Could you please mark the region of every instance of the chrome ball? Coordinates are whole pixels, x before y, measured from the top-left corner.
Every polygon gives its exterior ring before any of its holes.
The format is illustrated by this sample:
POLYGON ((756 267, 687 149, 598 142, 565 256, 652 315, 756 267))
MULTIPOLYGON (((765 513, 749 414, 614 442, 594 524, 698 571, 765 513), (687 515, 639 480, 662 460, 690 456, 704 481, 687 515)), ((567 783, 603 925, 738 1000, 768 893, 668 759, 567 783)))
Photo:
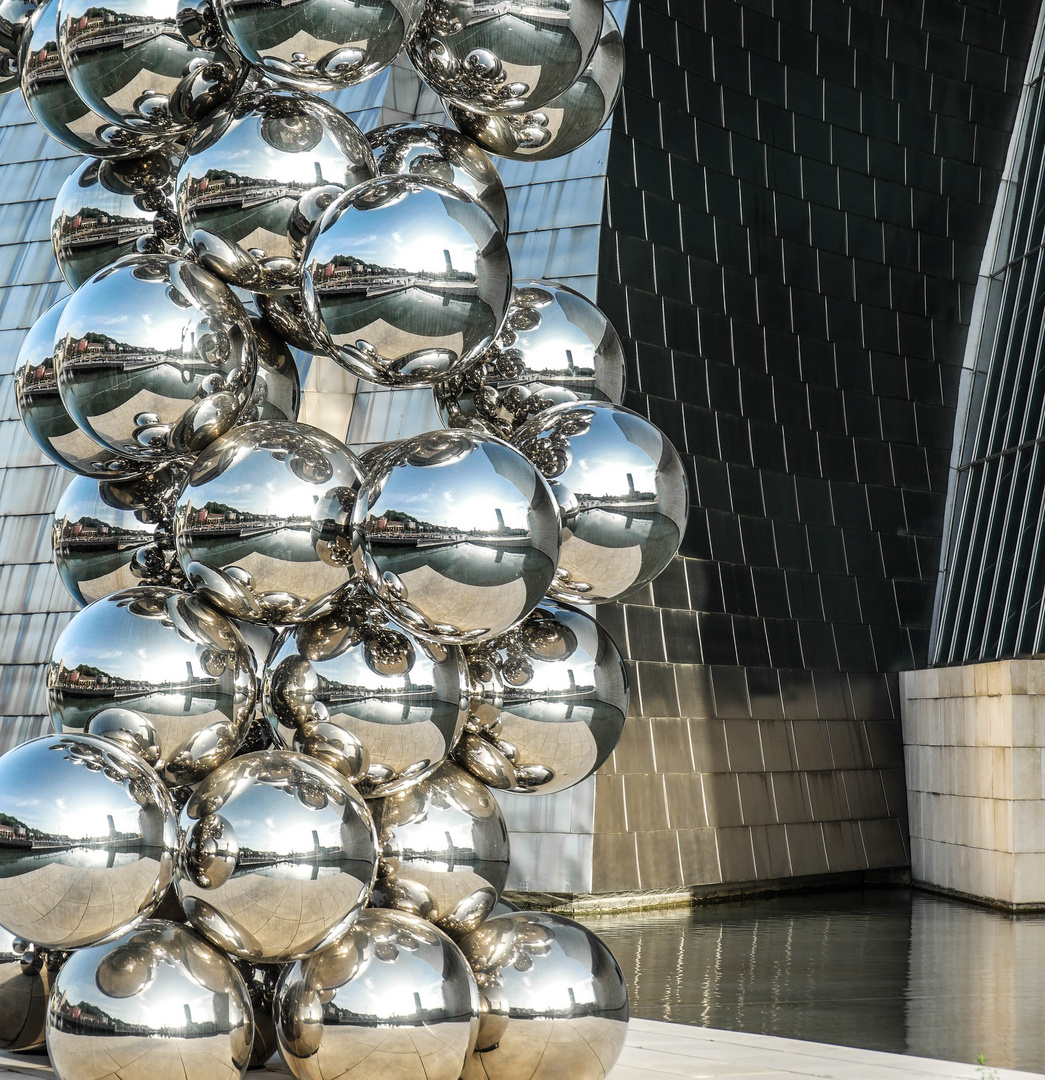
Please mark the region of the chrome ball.
POLYGON ((110 160, 94 158, 80 164, 64 182, 52 206, 51 219, 51 239, 56 261, 63 276, 72 289, 79 288, 86 280, 124 255, 140 251, 160 252, 177 246, 181 240, 180 226, 174 206, 174 169, 169 158, 160 152, 140 157, 110 160))
POLYGON ((281 963, 302 958, 331 944, 346 932, 369 897, 378 861, 373 822, 362 798, 338 773, 312 758, 289 751, 262 751, 232 760, 211 773, 193 791, 179 817, 182 845, 174 884, 191 925, 227 952, 252 962, 281 963))
POLYGON ((133 476, 151 468, 148 462, 136 461, 102 446, 79 428, 70 415, 60 395, 55 365, 56 351, 55 333, 61 316, 70 299, 67 295, 39 316, 24 338, 16 360, 15 397, 22 420, 35 443, 49 458, 64 468, 99 480, 133 476))
POLYGON ((624 73, 624 45, 620 30, 610 11, 606 7, 600 40, 591 61, 580 77, 569 88, 540 107, 495 116, 448 103, 447 112, 456 127, 490 154, 521 161, 544 161, 570 153, 591 139, 608 120, 620 96, 624 73))
POLYGON ((48 668, 48 706, 55 729, 70 734, 85 732, 125 740, 173 786, 193 784, 234 755, 253 716, 257 690, 253 656, 230 620, 191 594, 163 587, 138 587, 115 593, 78 612, 57 639, 48 668))
POLYGON ((248 69, 236 53, 192 47, 177 29, 178 0, 120 0, 107 7, 81 0, 61 0, 57 16, 59 52, 69 81, 80 98, 93 110, 111 122, 129 130, 169 137, 186 133, 208 113, 233 97, 247 76, 248 69))
POLYGON ((74 293, 60 317, 56 331, 55 363, 60 396, 71 417, 83 431, 112 451, 147 465, 195 455, 234 425, 253 392, 257 363, 253 332, 244 307, 225 284, 191 261, 163 255, 131 255, 97 274, 74 293))
POLYGON ((413 34, 425 0, 367 0, 366 4, 349 0, 300 0, 292 6, 276 6, 263 0, 216 0, 216 7, 225 31, 249 62, 269 79, 308 91, 333 91, 362 82, 391 64, 413 34))
POLYGON ((34 12, 22 37, 19 56, 20 83, 26 103, 34 118, 52 138, 78 153, 91 157, 112 158, 141 155, 160 148, 170 137, 155 132, 133 131, 118 125, 96 112, 80 98, 68 79, 58 47, 57 18, 60 0, 46 0, 34 12))
POLYGON ((515 430, 535 413, 564 402, 595 400, 620 404, 625 390, 625 360, 621 342, 609 319, 588 299, 568 286, 546 281, 519 281, 514 284, 507 315, 491 346, 464 369, 433 385, 440 417, 448 427, 465 427, 510 439, 515 430))
POLYGON ((349 516, 363 475, 357 458, 341 443, 320 430, 302 424, 276 421, 264 421, 238 428, 214 444, 197 459, 175 510, 175 532, 178 554, 186 578, 200 594, 236 619, 281 624, 302 622, 329 609, 337 595, 350 587, 349 516))
POLYGON ((252 315, 250 321, 257 349, 257 372, 253 391, 237 422, 237 426, 263 421, 296 421, 301 403, 301 389, 299 372, 292 354, 284 341, 267 321, 252 315))
POLYGON ((603 13, 602 0, 532 0, 524 5, 480 5, 471 0, 433 0, 428 5, 407 51, 418 73, 440 96, 451 103, 489 113, 513 112, 539 107, 566 91, 582 74, 590 62, 599 39, 603 13))
POLYGON ((183 1080, 188 1075, 232 1079, 246 1073, 255 1028, 245 982, 233 963, 188 927, 154 918, 109 943, 80 950, 67 961, 57 977, 47 1015, 47 1047, 55 1073, 62 1080, 114 1080, 132 1068, 153 1080, 183 1080))
POLYGON ((462 1080, 555 1080, 566 1075, 572 1080, 605 1080, 623 1049, 629 1017, 628 994, 623 975, 608 948, 595 934, 574 921, 550 913, 527 911, 494 917, 459 942, 476 977, 481 1001, 481 1021, 476 1047, 465 1066, 462 1080))
POLYGON ((549 592, 555 599, 600 603, 616 600, 656 577, 677 552, 684 533, 688 514, 688 483, 680 457, 665 435, 649 421, 628 409, 603 402, 560 404, 534 417, 518 430, 512 440, 549 480, 563 520, 563 541, 554 583, 549 592))
POLYGON ((608 633, 592 618, 577 609, 546 600, 517 626, 491 644, 468 647, 467 656, 472 695, 468 730, 455 752, 456 760, 489 786, 524 794, 545 794, 569 788, 592 774, 610 756, 622 733, 628 706, 628 679, 623 660, 608 633))
POLYGON ((21 41, 30 19, 37 6, 34 0, 1 0, 0 5, 0 95, 20 89, 20 77, 19 58, 21 41))
POLYGON ((45 1019, 48 1000, 55 975, 64 957, 63 953, 40 949, 15 937, 11 932, 0 926, 0 1051, 33 1053, 43 1049, 45 1041, 45 1019))
POLYGON ((427 642, 385 618, 379 608, 359 595, 327 615, 283 632, 265 667, 263 698, 264 712, 288 739, 301 738, 303 748, 347 774, 364 796, 384 795, 409 786, 434 771, 444 760, 463 729, 467 700, 463 654, 457 646, 427 642), (345 744, 365 748, 369 766, 359 771, 342 765, 345 744))
POLYGON ((281 965, 252 964, 244 960, 235 960, 236 965, 245 982, 251 1003, 254 1022, 254 1037, 248 1069, 261 1069, 277 1051, 278 1045, 274 1014, 275 996, 279 978, 285 968, 281 965))
POLYGON ((509 230, 509 211, 506 193, 499 174, 486 153, 471 140, 450 128, 433 124, 399 123, 380 127, 367 133, 367 138, 375 154, 378 175, 390 176, 397 175, 436 179, 464 191, 486 209, 503 235, 507 237, 509 230))
POLYGON ((353 559, 362 579, 398 622, 416 632, 445 642, 462 643, 495 638, 535 608, 552 584, 561 534, 555 502, 542 477, 523 456, 499 439, 464 431, 424 433, 399 443, 380 456, 356 500, 352 518, 353 559))
POLYGON ((175 463, 150 475, 121 482, 99 481, 80 476, 74 477, 58 501, 52 531, 52 550, 55 566, 64 586, 77 603, 86 605, 117 591, 139 585, 176 585, 183 579, 173 546, 172 520, 174 500, 187 473, 175 463), (151 489, 165 480, 169 481, 168 489, 157 496, 151 489))
POLYGON ((0 923, 19 937, 45 948, 79 949, 124 932, 151 914, 171 882, 178 841, 176 823, 169 795, 155 772, 129 751, 107 739, 81 735, 52 734, 21 744, 0 757, 0 843, 6 851, 0 882, 0 923))
POLYGON ((310 323, 304 310, 300 292, 269 293, 256 293, 255 301, 258 309, 263 317, 288 345, 309 353, 323 353, 324 348, 320 340, 320 331, 310 323))
POLYGON ((487 917, 502 892, 509 869, 509 837, 503 814, 490 790, 462 768, 447 762, 429 777, 398 793, 370 801, 380 845, 380 864, 372 901, 374 906, 392 908, 425 918, 454 936, 472 931, 487 917))
MULTIPOLYGON (((375 161, 367 140, 350 119, 326 101, 292 90, 248 92, 207 118, 189 142, 177 176, 177 203, 183 229, 201 263, 230 283, 256 292, 293 291, 300 288, 300 258, 306 234, 317 217, 339 194, 375 175, 375 161)), ((288 8, 273 8, 285 19, 288 8)))
POLYGON ((470 196, 437 180, 388 175, 364 183, 329 207, 310 233, 303 258, 303 304, 309 320, 320 329, 323 348, 352 373, 368 381, 395 386, 419 386, 452 372, 490 344, 505 314, 511 283, 511 267, 506 241, 488 212, 470 196))
POLYGON ((466 1056, 472 1052, 479 1024, 479 998, 473 975, 458 947, 443 933, 429 923, 403 912, 367 909, 338 944, 287 968, 280 980, 275 1003, 280 1052, 294 1076, 301 1080, 337 1077, 341 1080, 370 1080, 386 1076, 401 1080, 458 1080, 466 1056))

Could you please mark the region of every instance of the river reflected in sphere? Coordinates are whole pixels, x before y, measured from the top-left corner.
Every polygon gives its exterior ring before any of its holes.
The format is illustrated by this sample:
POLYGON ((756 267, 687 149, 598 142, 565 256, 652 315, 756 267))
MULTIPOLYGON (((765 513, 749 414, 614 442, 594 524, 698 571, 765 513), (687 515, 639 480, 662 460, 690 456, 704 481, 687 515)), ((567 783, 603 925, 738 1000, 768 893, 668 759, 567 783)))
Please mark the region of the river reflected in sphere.
POLYGON ((10 932, 0 925, 0 1051, 33 1053, 43 1050, 45 1038, 45 1017, 52 983, 63 958, 63 953, 40 949, 17 938, 10 932))
POLYGON ((485 152, 470 139, 449 128, 433 124, 400 123, 382 126, 367 133, 367 138, 374 151, 379 175, 400 175, 436 179, 462 190, 486 209, 503 235, 508 236, 509 211, 506 193, 498 172, 485 152))
POLYGON ((621 403, 625 387, 625 362, 621 341, 609 320, 596 305, 575 290, 556 282, 516 281, 506 317, 491 346, 464 369, 435 384, 434 393, 441 418, 447 427, 473 429, 510 439, 519 426, 536 413, 561 403, 589 400, 621 403))
POLYGON ((555 599, 599 603, 616 600, 656 577, 677 552, 685 530, 689 504, 687 479, 679 455, 664 434, 647 419, 619 406, 596 402, 557 405, 538 415, 519 428, 512 441, 533 461, 550 483, 563 518, 563 542, 554 584, 549 592, 555 599))
POLYGON ((384 795, 405 788, 433 772, 443 762, 464 726, 466 701, 464 657, 459 647, 424 641, 390 620, 364 594, 340 605, 331 613, 285 632, 270 655, 264 678, 264 709, 271 722, 281 725, 282 734, 348 775, 364 796, 384 795), (368 765, 364 769, 343 768, 344 744, 365 748, 368 765))
POLYGON ((121 933, 149 916, 170 884, 178 840, 171 799, 156 773, 131 752, 106 739, 82 735, 49 735, 21 744, 0 757, 0 813, 4 822, 0 839, 5 871, 0 879, 0 923, 16 935, 44 948, 77 949, 121 933), (41 798, 41 792, 58 796, 41 798))
POLYGON ((300 255, 311 224, 338 195, 375 175, 374 156, 365 137, 351 120, 328 102, 294 90, 248 92, 207 118, 189 142, 177 177, 177 203, 183 229, 202 264, 231 284, 258 292, 294 291, 300 288, 300 255))
POLYGON ((333 943, 347 930, 369 898, 378 862, 373 820, 360 794, 332 768, 304 755, 289 751, 264 751, 234 759, 207 776, 193 791, 179 817, 182 845, 175 882, 184 911, 194 927, 226 951, 252 962, 283 963, 302 958, 333 943))
POLYGON ((47 1016, 47 1048, 58 1080, 116 1080, 127 1073, 118 1063, 132 1061, 138 1075, 153 1080, 185 1080, 186 1075, 231 1080, 244 1076, 249 1059, 255 1029, 245 981, 231 961, 187 926, 152 919, 112 942, 80 950, 71 957, 58 974, 47 1016))
POLYGON ((253 657, 230 619, 191 594, 160 587, 140 587, 115 593, 81 610, 65 628, 54 647, 48 670, 48 706, 55 729, 66 733, 87 732, 125 740, 174 787, 195 783, 234 754, 243 738, 254 711, 257 689, 253 657))
POLYGON ((477 979, 482 1007, 477 1047, 466 1063, 462 1080, 605 1080, 623 1048, 629 1017, 627 986, 612 953, 595 934, 574 921, 551 913, 524 911, 492 918, 459 943, 477 979))
POLYGON ((303 258, 303 303, 309 320, 321 330, 321 344, 343 366, 364 380, 392 386, 418 386, 449 374, 490 344, 505 314, 511 283, 511 267, 506 241, 491 215, 469 195, 438 180, 399 175, 379 177, 363 184, 329 207, 310 234, 303 258))
POLYGON ((502 892, 509 869, 509 837, 503 814, 489 789, 464 770, 448 761, 429 777, 398 794, 370 801, 380 845, 381 859, 372 904, 407 912, 425 918, 455 937, 476 928, 490 912, 502 892))
POLYGON ((269 79, 308 91, 332 91, 360 83, 390 65, 413 34, 425 0, 300 0, 292 6, 275 6, 262 0, 216 0, 218 13, 224 29, 247 60, 269 79))
POLYGON ((609 635, 595 620, 577 609, 546 600, 516 627, 492 643, 468 647, 467 655, 472 697, 468 731, 455 752, 456 760, 489 786, 522 794, 545 794, 566 789, 591 775, 610 756, 622 733, 628 706, 628 681, 624 661, 609 635))
POLYGON ((297 1080, 372 1080, 383 1075, 402 1080, 457 1080, 477 1035, 479 1000, 474 978, 460 950, 446 935, 426 921, 401 912, 366 909, 346 935, 332 947, 288 968, 280 980, 276 1005, 280 1053, 297 1080))
POLYGON ((147 464, 194 456, 234 425, 253 391, 256 369, 256 348, 250 323, 242 304, 224 283, 191 261, 163 255, 136 255, 99 272, 72 295, 57 324, 55 364, 62 401, 79 427, 111 451, 147 464))
POLYGON ((493 639, 535 608, 552 582, 561 529, 553 497, 542 477, 523 456, 499 439, 472 433, 440 431, 419 435, 396 444, 380 456, 357 499, 352 520, 353 558, 363 580, 396 620, 413 631, 448 643, 493 639))
POLYGON ((456 127, 490 154, 521 161, 544 161, 570 153, 593 137, 605 125, 619 98, 623 84, 624 66, 624 45, 620 29, 607 7, 603 14, 603 28, 595 53, 580 78, 561 94, 537 108, 495 115, 447 104, 447 112, 456 127))
POLYGON ((530 0, 524 5, 481 6, 470 0, 442 0, 428 5, 407 51, 421 77, 443 98, 457 105, 490 113, 513 112, 542 105, 562 93, 579 78, 591 60, 599 38, 603 9, 602 0, 530 0))
POLYGON ((290 422, 264 421, 236 429, 208 449, 196 462, 179 499, 175 516, 175 532, 180 561, 187 579, 198 592, 234 618, 267 623, 298 623, 329 610, 337 595, 350 587, 349 518, 363 475, 357 458, 343 444, 316 428, 290 422))

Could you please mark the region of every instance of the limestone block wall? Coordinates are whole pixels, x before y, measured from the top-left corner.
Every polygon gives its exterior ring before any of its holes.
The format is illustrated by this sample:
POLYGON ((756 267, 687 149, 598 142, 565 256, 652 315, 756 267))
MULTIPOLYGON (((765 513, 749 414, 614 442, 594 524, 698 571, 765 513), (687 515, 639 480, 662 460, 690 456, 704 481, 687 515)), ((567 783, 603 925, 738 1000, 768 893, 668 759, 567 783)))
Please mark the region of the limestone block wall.
POLYGON ((1045 660, 1010 660, 904 673, 900 678, 910 825, 912 879, 918 883, 1013 908, 1045 907, 1045 810, 1042 749, 1045 745, 1045 660))

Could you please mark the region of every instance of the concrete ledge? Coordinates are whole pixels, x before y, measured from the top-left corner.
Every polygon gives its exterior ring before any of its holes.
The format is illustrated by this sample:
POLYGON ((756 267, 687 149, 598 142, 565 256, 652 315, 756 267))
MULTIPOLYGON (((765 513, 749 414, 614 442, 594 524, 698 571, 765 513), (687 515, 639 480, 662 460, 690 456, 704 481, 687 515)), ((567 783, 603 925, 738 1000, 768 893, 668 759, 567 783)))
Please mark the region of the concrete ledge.
POLYGON ((913 889, 939 895, 1014 915, 1045 913, 1045 901, 1038 901, 1023 903, 1014 903, 951 888, 929 882, 912 879, 910 885, 913 889))

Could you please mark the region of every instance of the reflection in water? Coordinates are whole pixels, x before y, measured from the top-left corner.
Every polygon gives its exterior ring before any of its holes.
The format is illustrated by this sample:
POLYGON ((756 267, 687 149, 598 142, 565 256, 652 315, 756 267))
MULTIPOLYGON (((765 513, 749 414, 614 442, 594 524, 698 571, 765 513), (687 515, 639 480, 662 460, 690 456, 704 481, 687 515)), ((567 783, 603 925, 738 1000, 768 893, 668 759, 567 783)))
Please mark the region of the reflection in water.
POLYGON ((609 946, 628 980, 632 1016, 974 1063, 980 1053, 991 1066, 1045 1071, 1045 1031, 1041 1019, 1045 996, 1045 915, 1017 917, 925 894, 896 889, 825 894, 715 905, 704 908, 589 918, 585 921, 609 946))

